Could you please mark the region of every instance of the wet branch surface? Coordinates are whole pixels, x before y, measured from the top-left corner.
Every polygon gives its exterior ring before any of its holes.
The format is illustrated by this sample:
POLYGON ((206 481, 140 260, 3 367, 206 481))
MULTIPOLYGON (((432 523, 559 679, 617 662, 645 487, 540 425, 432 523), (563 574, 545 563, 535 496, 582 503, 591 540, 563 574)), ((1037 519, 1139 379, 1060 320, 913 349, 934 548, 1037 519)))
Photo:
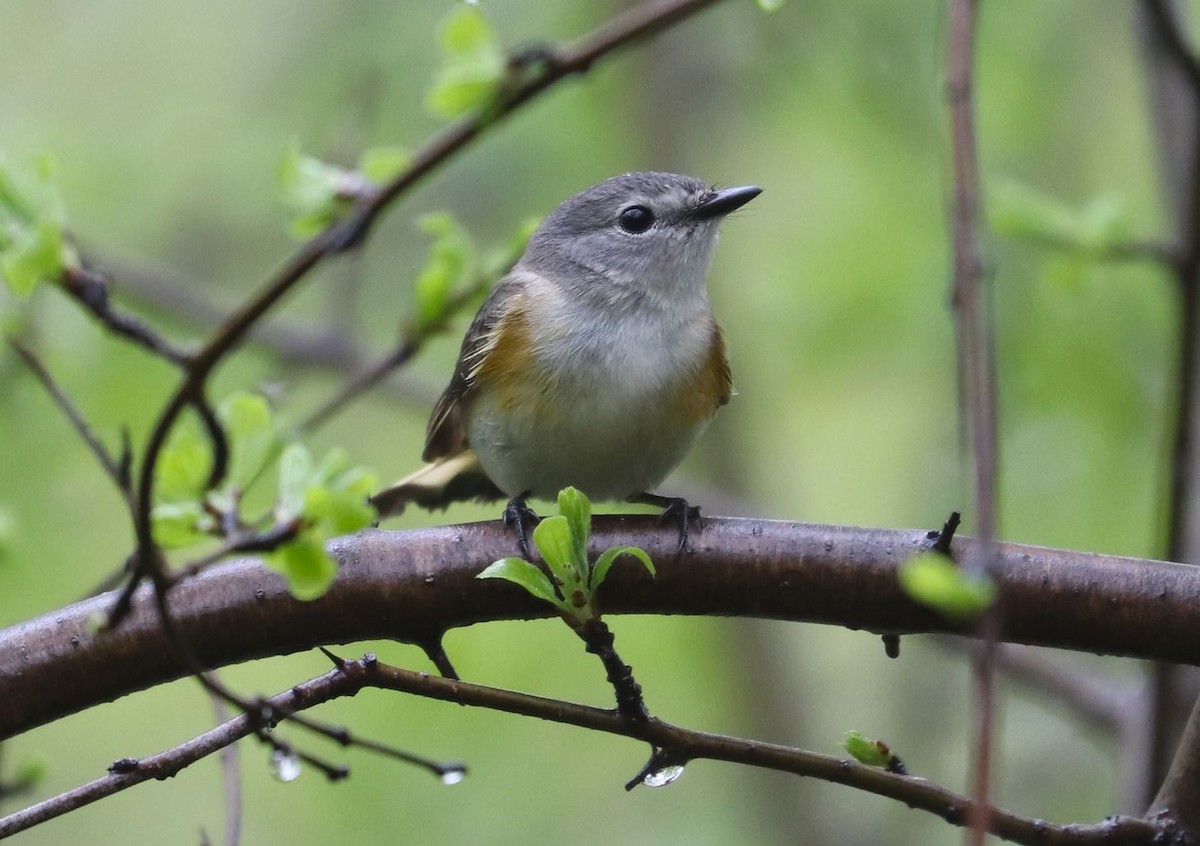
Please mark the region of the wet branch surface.
MULTIPOLYGON (((173 586, 168 597, 173 622, 204 667, 215 667, 327 645, 385 637, 418 644, 436 642, 447 629, 496 620, 551 617, 553 610, 512 585, 475 578, 491 561, 512 553, 512 538, 497 521, 401 532, 373 530, 335 540, 330 548, 342 567, 329 593, 303 603, 290 595, 282 578, 251 558, 219 564, 173 586)), ((676 535, 653 516, 596 517, 591 554, 611 546, 640 545, 658 562, 656 578, 633 567, 615 568, 600 593, 607 614, 636 613, 742 616, 826 623, 877 632, 973 634, 971 626, 945 619, 911 601, 898 586, 896 570, 910 556, 929 547, 928 531, 869 529, 746 519, 711 518, 685 555, 675 556, 676 535)), ((1184 565, 1000 543, 995 573, 1005 605, 1002 640, 1200 665, 1200 569, 1184 565)), ((86 708, 189 673, 163 632, 152 590, 147 585, 134 594, 129 618, 117 629, 94 634, 91 619, 111 607, 112 594, 95 597, 0 631, 0 739, 86 708)), ((974 552, 974 540, 958 536, 951 547, 956 559, 974 552)))

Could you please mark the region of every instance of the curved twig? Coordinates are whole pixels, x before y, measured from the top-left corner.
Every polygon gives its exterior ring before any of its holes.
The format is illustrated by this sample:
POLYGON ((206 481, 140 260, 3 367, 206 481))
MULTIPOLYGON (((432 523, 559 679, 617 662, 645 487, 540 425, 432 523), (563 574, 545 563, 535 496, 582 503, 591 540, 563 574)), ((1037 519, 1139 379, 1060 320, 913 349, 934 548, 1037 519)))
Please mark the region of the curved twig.
MULTIPOLYGON (((691 730, 653 718, 643 721, 626 719, 614 711, 448 679, 388 666, 368 656, 356 661, 343 661, 337 668, 273 698, 270 703, 280 711, 301 711, 338 697, 351 696, 366 688, 388 689, 461 704, 524 715, 645 741, 658 749, 671 749, 683 762, 704 759, 731 762, 821 779, 898 800, 961 826, 973 815, 973 800, 925 779, 891 773, 849 760, 769 743, 691 730)), ((0 820, 0 838, 21 831, 151 778, 164 778, 255 731, 250 717, 244 714, 174 749, 144 759, 127 761, 110 775, 0 820)), ((1175 833, 1169 818, 1154 822, 1127 817, 1111 817, 1098 824, 1061 826, 990 807, 987 817, 989 831, 1005 839, 1028 844, 1100 844, 1117 842, 1137 846, 1162 842, 1158 837, 1175 833)))

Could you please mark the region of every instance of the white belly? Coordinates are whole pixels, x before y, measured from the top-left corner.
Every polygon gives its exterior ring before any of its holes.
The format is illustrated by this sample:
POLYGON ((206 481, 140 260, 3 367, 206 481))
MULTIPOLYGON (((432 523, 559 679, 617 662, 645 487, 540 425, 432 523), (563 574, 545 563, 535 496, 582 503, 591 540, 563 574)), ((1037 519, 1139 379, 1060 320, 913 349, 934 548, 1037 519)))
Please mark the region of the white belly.
POLYGON ((480 397, 468 431, 470 442, 490 478, 509 496, 527 495, 553 499, 561 488, 573 484, 595 500, 619 500, 652 490, 669 474, 685 455, 705 425, 678 426, 666 417, 663 403, 650 402, 644 397, 626 397, 617 392, 599 392, 590 396, 576 395, 553 415, 500 414, 487 406, 488 397, 480 397))
POLYGON ((673 397, 682 377, 707 359, 712 341, 712 326, 706 312, 691 322, 666 328, 635 320, 611 334, 603 345, 591 346, 577 336, 544 343, 537 353, 545 377, 537 401, 501 409, 499 399, 484 389, 475 398, 468 419, 468 440, 490 478, 509 496, 529 495, 553 499, 561 488, 573 484, 595 500, 621 500, 653 489, 678 465, 709 421, 681 419, 673 397))

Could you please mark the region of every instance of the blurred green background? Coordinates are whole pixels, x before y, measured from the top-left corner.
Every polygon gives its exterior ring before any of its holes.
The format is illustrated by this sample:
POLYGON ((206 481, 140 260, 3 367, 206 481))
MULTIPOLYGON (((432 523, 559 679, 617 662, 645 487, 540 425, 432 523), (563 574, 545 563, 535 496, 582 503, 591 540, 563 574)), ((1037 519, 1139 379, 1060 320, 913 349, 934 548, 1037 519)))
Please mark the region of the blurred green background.
MULTIPOLYGON (((389 213, 359 256, 329 265, 272 320, 275 325, 329 327, 380 353, 394 341, 427 247, 414 221, 427 210, 452 209, 484 243, 501 243, 519 221, 618 171, 679 170, 724 185, 758 183, 765 193, 726 225, 709 284, 728 341, 738 392, 665 491, 686 493, 708 511, 867 526, 934 527, 970 497, 958 446, 952 326, 947 308, 949 167, 943 89, 944 2, 794 0, 768 16, 748 0, 732 0, 562 86, 488 135, 389 213)), ((292 250, 274 176, 287 143, 349 165, 366 145, 417 145, 442 124, 421 105, 438 60, 435 27, 453 4, 290 0, 179 2, 12 0, 0 5, 0 143, 11 165, 52 152, 72 227, 85 244, 116 261, 164 271, 189 294, 227 308, 251 292, 292 250)), ((619 738, 373 691, 317 713, 373 738, 471 766, 471 777, 453 789, 401 764, 280 731, 353 768, 349 782, 331 786, 311 770, 287 785, 271 778, 264 748, 243 744, 246 843, 408 842, 571 843, 958 843, 961 832, 896 802, 786 775, 698 761, 669 789, 623 791, 646 751, 619 738)), ((1105 266, 998 235, 988 242, 998 326, 1002 444, 1001 535, 1015 541, 1146 556, 1161 554, 1160 513, 1175 304, 1166 277, 1151 266, 1105 266)), ((892 662, 870 633, 755 621, 612 618, 619 645, 659 716, 689 726, 834 752, 849 728, 889 740, 916 774, 965 790, 972 706, 967 667, 958 655, 914 636, 892 662)), ((984 5, 980 33, 979 125, 983 173, 994 198, 1035 190, 1073 209, 1100 202, 1134 237, 1162 234, 1151 120, 1128 0, 1016 0, 984 5)), ((68 604, 120 564, 132 541, 118 498, 59 412, 7 349, 0 352, 1 626, 68 604)), ((1056 822, 1096 820, 1117 810, 1115 743, 1029 689, 1004 685, 995 784, 999 805, 1056 822)), ((174 378, 166 367, 104 334, 72 304, 46 289, 25 306, 31 340, 110 445, 127 424, 139 445, 174 378)), ((4 744, 6 770, 29 758, 47 763, 41 797, 97 776, 115 757, 150 755, 210 726, 210 704, 193 682, 182 682, 106 705, 4 744)), ((22 835, 22 844, 199 843, 202 829, 219 842, 224 806, 216 762, 208 760, 166 783, 151 783, 22 835)), ((447 646, 464 678, 601 705, 612 700, 598 666, 559 623, 486 625, 451 633, 447 646)), ((377 391, 313 437, 314 449, 340 445, 390 479, 415 466, 432 395, 449 376, 465 317, 399 380, 405 391, 377 391)), ((215 394, 269 385, 282 413, 296 420, 335 390, 345 375, 287 362, 252 346, 219 372, 215 394)), ((481 6, 508 46, 576 37, 629 3, 483 0, 481 6)), ((235 667, 224 678, 243 692, 274 692, 328 667, 318 653, 235 667)), ((117 286, 117 298, 182 340, 213 320, 162 306, 167 298, 117 286)), ((445 515, 407 514, 397 527, 494 518, 496 509, 461 507, 445 515)), ((1055 656, 1133 681, 1139 668, 1115 659, 1055 656)), ((428 668, 413 648, 369 643, 387 661, 428 668)))

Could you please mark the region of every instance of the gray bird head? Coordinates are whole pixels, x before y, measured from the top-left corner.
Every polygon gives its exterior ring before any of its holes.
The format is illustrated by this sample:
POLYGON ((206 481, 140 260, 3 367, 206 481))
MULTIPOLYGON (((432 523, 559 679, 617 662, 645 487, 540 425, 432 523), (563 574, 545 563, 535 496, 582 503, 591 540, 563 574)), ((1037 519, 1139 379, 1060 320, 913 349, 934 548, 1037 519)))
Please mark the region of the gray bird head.
POLYGON ((682 296, 702 294, 721 218, 753 199, 762 189, 750 186, 719 191, 696 178, 670 173, 640 172, 615 176, 564 201, 532 235, 521 265, 543 276, 583 288, 580 293, 607 296, 620 292, 641 299, 646 296, 676 299, 682 296), (610 288, 608 295, 593 289, 597 286, 610 288))

